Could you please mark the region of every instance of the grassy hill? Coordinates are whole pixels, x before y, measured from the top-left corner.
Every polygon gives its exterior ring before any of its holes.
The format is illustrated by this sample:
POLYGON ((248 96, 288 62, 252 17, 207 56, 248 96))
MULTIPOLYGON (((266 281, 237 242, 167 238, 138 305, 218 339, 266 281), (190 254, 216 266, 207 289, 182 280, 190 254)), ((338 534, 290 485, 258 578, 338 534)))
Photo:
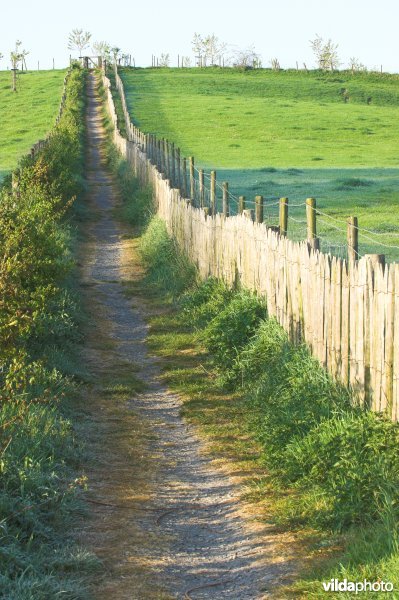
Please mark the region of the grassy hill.
POLYGON ((0 72, 0 113, 1 117, 0 136, 0 179, 15 166, 22 155, 28 152, 31 146, 39 139, 44 138, 54 123, 58 110, 61 98, 65 74, 65 70, 53 70, 49 71, 27 72, 19 75, 17 93, 11 91, 11 74, 8 70, 0 72))
MULTIPOLYGON (((386 253, 388 259, 399 259, 399 230, 395 222, 399 209, 399 76, 386 74, 337 72, 333 73, 261 70, 242 72, 231 69, 120 69, 133 121, 143 130, 174 141, 181 149, 183 156, 195 156, 197 166, 216 169, 219 182, 227 180, 234 196, 245 195, 250 202, 257 193, 268 198, 266 217, 272 225, 277 223, 277 206, 272 202, 280 196, 288 196, 292 204, 301 204, 309 196, 316 196, 318 208, 339 221, 319 216, 318 227, 323 249, 343 256, 345 252, 346 218, 352 215, 358 216, 360 226, 373 231, 376 235, 362 232, 359 239, 361 254, 372 252, 386 253)), ((290 208, 289 228, 291 237, 303 240, 306 231, 304 206, 290 208)))
POLYGON ((397 166, 399 158, 399 77, 390 75, 305 72, 288 71, 276 72, 264 70, 242 72, 230 69, 126 69, 121 72, 126 88, 128 102, 136 122, 142 129, 173 140, 181 147, 183 154, 192 154, 204 165, 228 168, 297 167, 376 167, 397 166))

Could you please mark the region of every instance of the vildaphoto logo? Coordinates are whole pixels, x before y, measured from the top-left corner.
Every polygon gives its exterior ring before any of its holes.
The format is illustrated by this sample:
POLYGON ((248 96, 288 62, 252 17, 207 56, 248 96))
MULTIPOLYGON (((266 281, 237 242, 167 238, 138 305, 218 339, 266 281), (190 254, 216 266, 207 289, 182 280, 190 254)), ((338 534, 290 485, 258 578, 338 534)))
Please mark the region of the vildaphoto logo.
POLYGON ((342 580, 332 579, 328 582, 323 582, 324 591, 329 592, 353 592, 356 594, 368 591, 369 592, 392 592, 394 588, 393 584, 390 582, 379 581, 373 582, 366 580, 359 582, 348 581, 346 578, 342 580))

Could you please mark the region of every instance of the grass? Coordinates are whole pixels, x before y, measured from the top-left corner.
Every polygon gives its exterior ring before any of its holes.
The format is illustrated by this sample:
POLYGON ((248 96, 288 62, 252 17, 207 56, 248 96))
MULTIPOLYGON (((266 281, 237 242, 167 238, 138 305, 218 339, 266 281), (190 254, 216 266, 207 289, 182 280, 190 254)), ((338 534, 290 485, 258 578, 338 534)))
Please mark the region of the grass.
MULTIPOLYGON (((230 69, 120 69, 133 121, 145 131, 169 138, 181 147, 182 155, 194 155, 198 166, 204 166, 207 175, 212 167, 216 169, 219 183, 228 180, 232 213, 237 210, 237 196, 246 195, 248 208, 253 208, 254 196, 261 193, 266 199, 265 221, 271 225, 278 225, 278 198, 288 196, 291 203, 288 235, 292 240, 306 239, 305 210, 303 204, 307 197, 316 197, 318 208, 338 221, 319 215, 318 230, 322 250, 344 258, 346 254, 346 221, 349 216, 357 215, 361 227, 373 232, 359 232, 359 251, 361 255, 368 253, 385 253, 388 261, 399 260, 399 231, 392 217, 398 213, 399 202, 398 135, 399 95, 396 90, 398 79, 395 75, 301 72, 288 71, 277 73, 269 71, 238 72, 230 69), (343 101, 343 88, 350 91, 349 103, 343 101)), ((217 189, 219 205, 221 201, 221 190, 217 189)))
POLYGON ((393 75, 381 76, 362 74, 281 71, 277 73, 267 70, 242 72, 230 69, 134 69, 124 68, 121 72, 134 121, 143 131, 155 133, 177 143, 184 155, 194 155, 200 164, 220 168, 305 167, 332 167, 397 167, 399 154, 398 136, 399 96, 397 89, 398 77, 393 75), (345 104, 342 92, 349 89, 350 101, 345 104), (372 104, 366 104, 371 96, 372 104))
POLYGON ((17 92, 11 92, 11 73, 7 71, 0 71, 0 114, 2 115, 0 133, 0 181, 5 174, 15 167, 21 156, 29 152, 31 146, 40 139, 45 138, 55 122, 61 98, 65 70, 52 70, 50 71, 26 72, 19 74, 17 92))

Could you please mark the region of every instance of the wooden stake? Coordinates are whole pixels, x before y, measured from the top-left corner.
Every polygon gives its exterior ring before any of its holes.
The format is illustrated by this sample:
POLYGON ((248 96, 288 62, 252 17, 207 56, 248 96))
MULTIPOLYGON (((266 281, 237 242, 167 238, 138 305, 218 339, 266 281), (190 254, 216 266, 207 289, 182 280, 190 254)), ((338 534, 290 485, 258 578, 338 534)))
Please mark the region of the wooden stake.
POLYGON ((182 194, 183 198, 187 197, 188 191, 187 172, 187 161, 185 157, 184 157, 182 162, 183 166, 182 167, 183 175, 182 190, 182 194))
POLYGON ((280 235, 285 236, 287 235, 288 221, 288 198, 286 197, 282 197, 284 198, 280 198, 279 211, 279 227, 280 235))
POLYGON ((255 198, 255 221, 258 223, 263 223, 264 215, 264 200, 263 196, 259 195, 258 194, 255 198))
POLYGON ((239 205, 238 210, 239 214, 242 214, 245 209, 246 203, 246 201, 245 196, 239 196, 239 205))
POLYGON ((379 264, 382 265, 383 269, 385 268, 385 255, 383 254, 365 254, 364 257, 368 259, 374 268, 379 264))
POLYGON ((199 197, 200 203, 200 207, 203 208, 205 204, 205 198, 204 179, 204 173, 203 169, 199 169, 199 193, 200 199, 199 197))
POLYGON ((229 215, 229 197, 228 186, 228 182, 223 182, 223 215, 226 217, 230 216, 229 215))
POLYGON ((173 142, 172 141, 170 148, 171 171, 171 178, 172 186, 175 187, 176 177, 175 153, 175 147, 173 142))
POLYGON ((319 241, 316 235, 316 202, 315 198, 307 198, 306 201, 306 206, 307 228, 307 240, 310 247, 315 250, 319 250, 319 241))
POLYGON ((194 157, 189 157, 190 180, 190 197, 193 202, 195 201, 195 187, 194 166, 194 157))
POLYGON ((350 264, 358 260, 358 217, 353 216, 348 219, 347 224, 347 241, 348 263, 350 264))
POLYGON ((175 175, 176 181, 175 180, 176 187, 180 189, 181 187, 181 165, 180 152, 180 148, 176 148, 175 151, 175 155, 176 171, 175 175))
POLYGON ((211 171, 210 176, 211 176, 210 185, 210 211, 212 215, 216 215, 216 171, 211 171))

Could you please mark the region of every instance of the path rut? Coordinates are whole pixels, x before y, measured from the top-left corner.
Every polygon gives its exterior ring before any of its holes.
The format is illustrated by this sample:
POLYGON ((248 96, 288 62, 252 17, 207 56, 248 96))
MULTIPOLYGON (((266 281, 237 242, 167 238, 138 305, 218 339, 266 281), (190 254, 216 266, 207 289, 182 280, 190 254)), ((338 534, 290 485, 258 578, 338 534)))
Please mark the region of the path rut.
MULTIPOLYGON (((276 550, 273 535, 245 518, 238 496, 240 491, 230 478, 213 465, 193 427, 180 417, 181 399, 163 386, 157 361, 149 355, 146 342, 148 332, 145 309, 139 299, 128 298, 124 292, 123 282, 126 277, 126 268, 122 266, 126 232, 114 216, 117 194, 111 177, 103 164, 104 138, 100 101, 96 90, 94 76, 90 75, 88 90, 88 182, 90 187, 92 207, 99 217, 91 223, 89 230, 89 250, 83 258, 83 283, 102 310, 110 330, 110 336, 115 344, 114 353, 118 360, 130 363, 148 387, 128 401, 128 409, 134 412, 150 431, 151 460, 156 467, 149 475, 152 492, 127 519, 133 519, 145 535, 138 548, 133 538, 127 551, 125 545, 120 560, 125 560, 129 552, 146 554, 154 568, 154 576, 170 598, 259 600, 270 597, 274 589, 291 570, 289 557, 282 558, 276 550), (152 540, 159 538, 160 543, 145 545, 146 531, 152 540)), ((135 588, 120 594, 113 592, 113 597, 146 600, 135 588)), ((143 447, 144 454, 149 448, 143 447)))

